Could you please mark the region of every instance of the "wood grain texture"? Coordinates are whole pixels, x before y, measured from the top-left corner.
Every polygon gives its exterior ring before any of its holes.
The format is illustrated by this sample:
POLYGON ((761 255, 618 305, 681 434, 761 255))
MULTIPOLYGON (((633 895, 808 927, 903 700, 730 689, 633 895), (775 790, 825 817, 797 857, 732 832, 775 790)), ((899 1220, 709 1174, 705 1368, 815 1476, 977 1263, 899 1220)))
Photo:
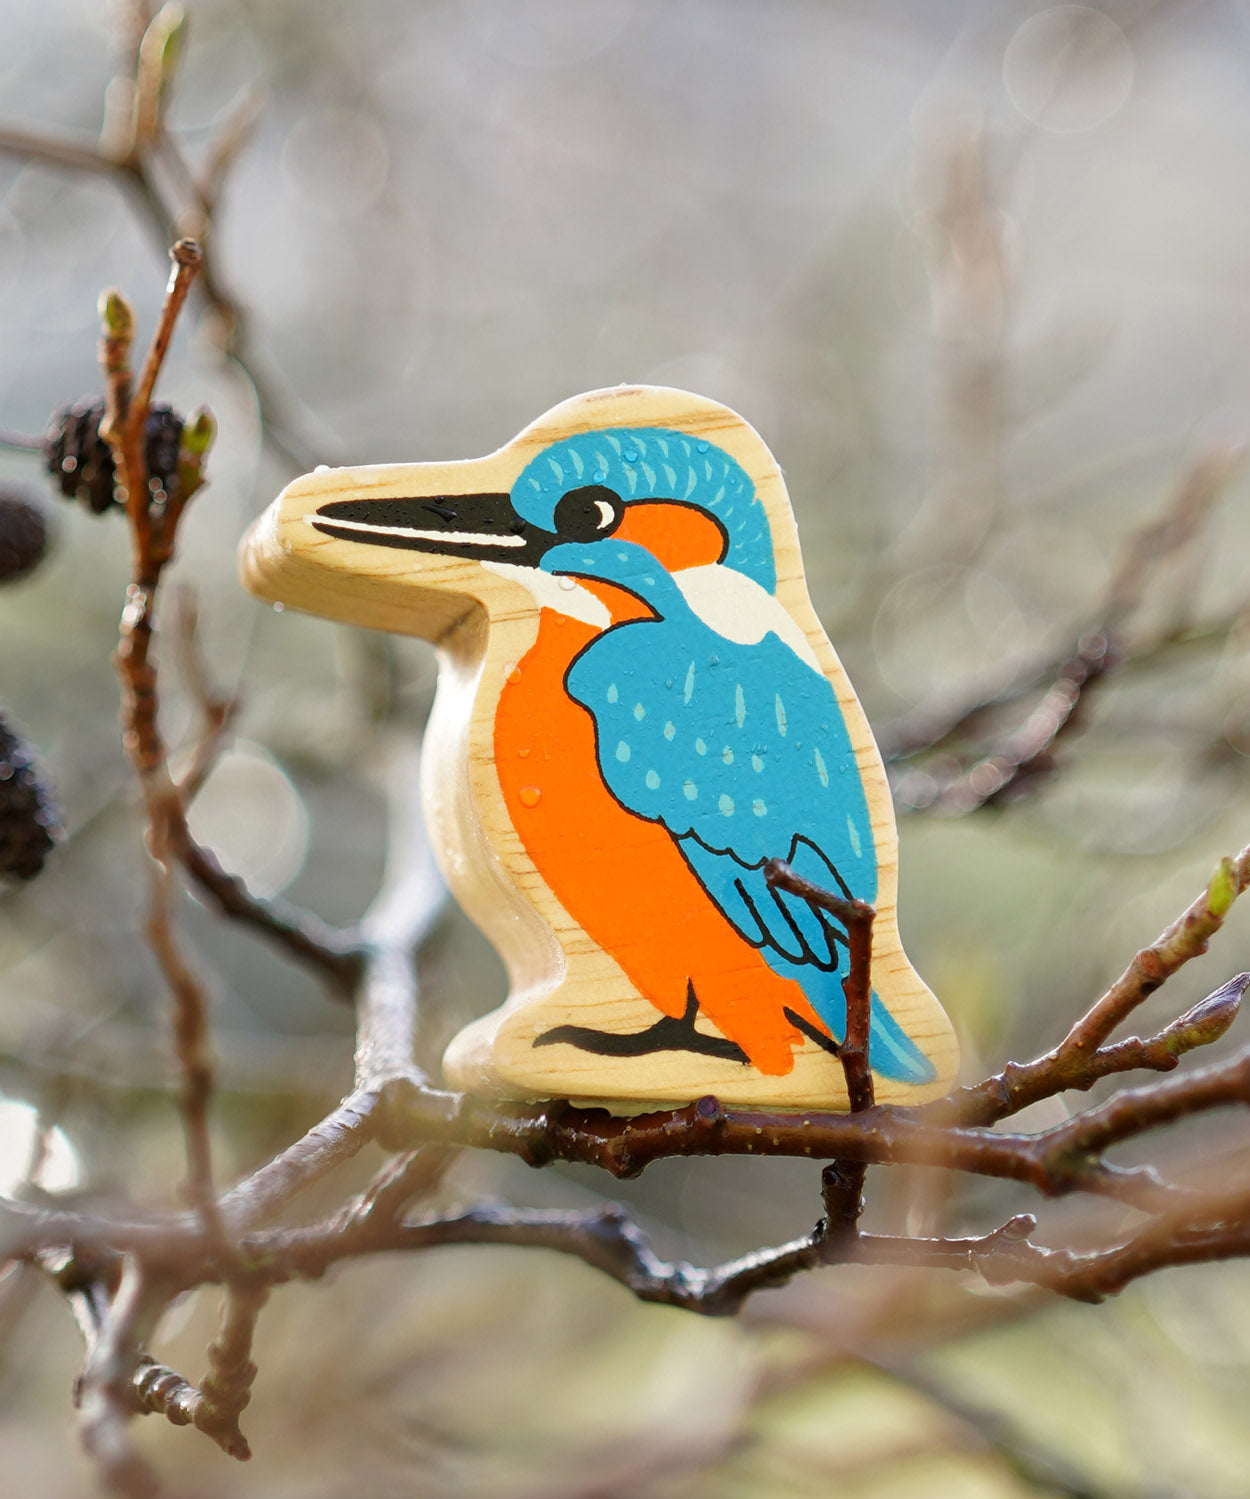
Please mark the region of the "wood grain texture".
MULTIPOLYGON (((571 457, 581 470, 582 434, 636 433, 653 462, 608 455, 614 483, 642 468, 650 476, 617 514, 618 537, 672 552, 672 576, 709 619, 717 610, 704 596, 722 574, 737 615, 724 625, 740 641, 773 634, 820 671, 834 689, 862 787, 876 860, 872 988, 932 1069, 922 1082, 875 1070, 877 1101, 915 1104, 949 1089, 958 1055, 948 1018, 903 953, 896 922, 897 844, 892 806, 881 760, 858 700, 809 602, 793 516, 780 471, 758 434, 727 407, 684 392, 652 387, 621 387, 578 396, 546 413, 504 448, 478 461, 323 470, 294 481, 254 525, 240 550, 244 583, 266 600, 349 623, 427 638, 440 652, 438 694, 425 743, 423 796, 433 843, 454 895, 501 953, 511 981, 507 1005, 467 1027, 447 1049, 445 1068, 450 1085, 495 1096, 572 1098, 624 1112, 714 1094, 730 1105, 844 1108, 845 1088, 838 1059, 788 1021, 760 1019, 769 1004, 780 1018, 784 993, 754 947, 729 929, 720 910, 696 911, 700 889, 663 826, 606 801, 611 747, 602 743, 603 772, 569 759, 603 727, 586 707, 557 692, 563 661, 624 620, 652 618, 643 586, 592 574, 597 538, 583 536, 587 566, 570 579, 527 564, 537 548, 567 541, 516 518, 523 482, 538 494, 544 456, 554 492, 577 483, 593 521, 597 473, 564 474, 571 457), (666 452, 676 433, 747 477, 768 523, 781 616, 759 586, 708 565, 704 515, 655 472, 656 445, 666 452), (682 1048, 618 1057, 564 1042, 534 1044, 557 1026, 628 1037, 683 1016, 671 993, 644 995, 630 974, 661 972, 684 962, 698 979, 697 1035, 733 1039, 720 1056, 682 1048), (638 841, 618 860, 593 837, 599 819, 638 841), (629 926, 631 879, 638 909, 657 912, 664 933, 629 926), (709 955, 708 920, 725 927, 722 959, 709 955), (617 909, 602 874, 616 866, 625 896, 617 909), (757 969, 764 981, 754 1016, 747 997, 757 969), (682 932, 705 934, 691 953, 679 952, 682 932), (578 879, 577 848, 586 848, 585 877, 578 879), (653 858, 654 879, 638 873, 653 858)), ((821 1023, 791 978, 792 1010, 821 1023)), ((752 694, 753 725, 764 722, 752 694)))

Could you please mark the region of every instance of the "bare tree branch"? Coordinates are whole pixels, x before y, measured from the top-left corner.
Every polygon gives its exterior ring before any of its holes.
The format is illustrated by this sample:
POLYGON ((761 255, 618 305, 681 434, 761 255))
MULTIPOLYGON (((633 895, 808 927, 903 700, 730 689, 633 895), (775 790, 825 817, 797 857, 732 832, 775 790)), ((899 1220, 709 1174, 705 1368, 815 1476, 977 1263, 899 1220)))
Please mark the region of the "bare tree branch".
POLYGON ((159 1487, 155 1473, 130 1443, 126 1428, 131 1411, 130 1382, 139 1358, 139 1347, 148 1334, 164 1300, 158 1289, 148 1284, 135 1261, 129 1260, 124 1263, 121 1281, 109 1311, 89 1352, 79 1388, 80 1433, 84 1447, 96 1463, 107 1489, 125 1499, 152 1499, 159 1487))
MULTIPOLYGON (((1055 1049, 1027 1064, 1009 1063, 1000 1073, 974 1086, 958 1090, 951 1098, 926 1108, 926 1117, 986 1125, 1020 1111, 1029 1104, 1071 1087, 1086 1089, 1102 1074, 1095 1060, 1108 1037, 1151 994, 1188 962, 1206 952, 1211 937, 1220 929, 1234 901, 1250 881, 1250 845, 1233 858, 1222 862, 1208 887, 1153 943, 1139 951, 1117 980, 1073 1026, 1055 1049)), ((1235 989, 1238 1000, 1246 985, 1234 989, 1242 975, 1229 982, 1228 998, 1235 989)))

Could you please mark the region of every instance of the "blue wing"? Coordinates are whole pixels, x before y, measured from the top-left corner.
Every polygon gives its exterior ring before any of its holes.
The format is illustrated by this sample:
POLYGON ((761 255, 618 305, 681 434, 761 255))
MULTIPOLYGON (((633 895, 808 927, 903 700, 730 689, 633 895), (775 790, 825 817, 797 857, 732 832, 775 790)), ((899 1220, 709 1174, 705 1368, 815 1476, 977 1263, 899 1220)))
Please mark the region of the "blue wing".
MULTIPOLYGON (((628 811, 667 828, 697 877, 734 927, 783 975, 797 980, 835 1039, 845 1034, 845 934, 836 921, 797 896, 770 889, 762 866, 777 856, 819 885, 872 903, 877 889, 875 850, 867 805, 849 737, 832 686, 772 632, 752 645, 733 642, 713 631, 688 608, 675 586, 662 599, 666 617, 618 625, 593 641, 574 662, 565 679, 569 694, 589 711, 595 723, 599 766, 608 789, 628 811)), ((934 1069, 873 994, 871 1063, 882 1074, 915 1082, 929 1080, 934 1069)))

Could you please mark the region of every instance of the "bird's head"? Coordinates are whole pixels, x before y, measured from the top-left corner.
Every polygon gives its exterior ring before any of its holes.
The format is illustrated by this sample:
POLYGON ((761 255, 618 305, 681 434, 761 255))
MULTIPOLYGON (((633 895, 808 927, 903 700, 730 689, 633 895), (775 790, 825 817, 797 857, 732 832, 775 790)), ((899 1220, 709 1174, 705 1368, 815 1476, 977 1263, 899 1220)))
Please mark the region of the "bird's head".
POLYGON ((320 470, 290 485, 246 536, 241 561, 245 583, 262 597, 359 624, 439 638, 476 603, 494 617, 525 609, 524 596, 563 615, 604 624, 664 589, 673 574, 697 568, 726 568, 771 593, 777 580, 773 530, 760 488, 781 480, 761 440, 739 417, 714 403, 676 391, 627 387, 578 397, 551 412, 499 452, 472 462, 320 470))

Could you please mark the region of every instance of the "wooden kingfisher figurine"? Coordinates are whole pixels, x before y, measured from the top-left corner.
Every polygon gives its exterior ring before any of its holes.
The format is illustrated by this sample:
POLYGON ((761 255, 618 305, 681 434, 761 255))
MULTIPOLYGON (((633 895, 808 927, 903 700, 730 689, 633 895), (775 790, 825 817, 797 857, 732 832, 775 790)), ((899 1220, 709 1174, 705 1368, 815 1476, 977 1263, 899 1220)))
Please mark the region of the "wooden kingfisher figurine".
POLYGON ((846 934, 828 914, 767 882, 763 866, 778 857, 815 884, 874 904, 870 1061, 879 1102, 920 1103, 949 1089, 958 1059, 949 1019, 904 955, 896 928, 896 828, 881 760, 860 705, 808 599, 793 517, 780 471, 759 435, 731 410, 699 396, 660 387, 622 387, 582 395, 560 404, 495 453, 481 460, 320 470, 294 481, 245 536, 240 559, 245 584, 261 598, 358 625, 425 637, 439 648, 439 684, 423 758, 423 799, 432 843, 453 893, 504 956, 512 985, 506 1005, 460 1032, 443 1059, 449 1085, 500 1098, 569 1098, 626 1112, 713 1095, 736 1106, 843 1108, 847 1097, 836 1047, 845 1027, 846 934))

